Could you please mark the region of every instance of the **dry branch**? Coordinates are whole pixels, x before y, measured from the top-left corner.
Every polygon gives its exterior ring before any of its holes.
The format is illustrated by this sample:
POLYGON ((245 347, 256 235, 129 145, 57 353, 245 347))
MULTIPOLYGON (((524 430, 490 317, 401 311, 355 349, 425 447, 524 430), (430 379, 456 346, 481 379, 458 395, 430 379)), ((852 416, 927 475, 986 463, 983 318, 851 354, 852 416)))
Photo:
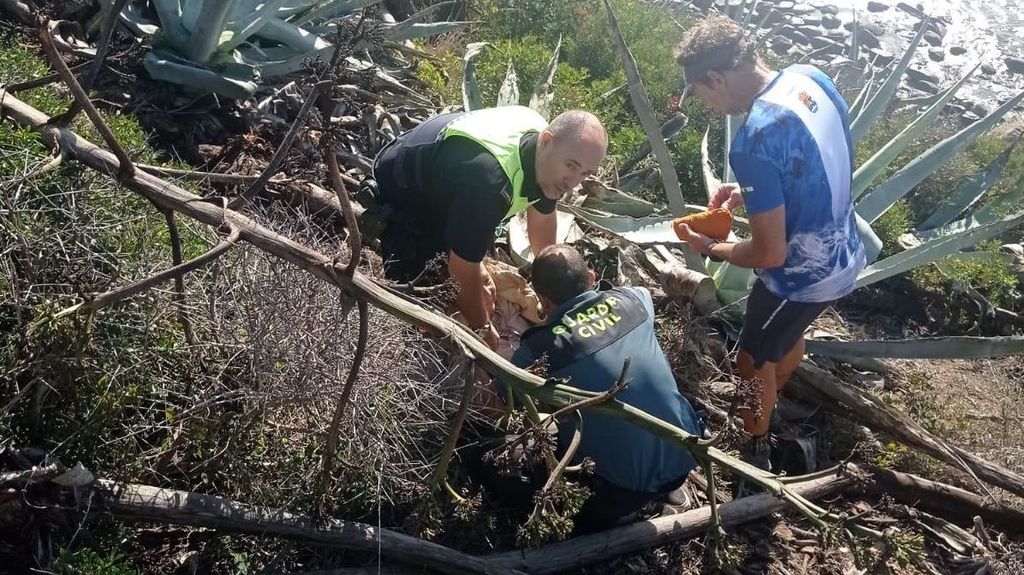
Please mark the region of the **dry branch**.
MULTIPOLYGON (((172 270, 176 271, 174 276, 175 284, 175 290, 174 299, 186 341, 191 345, 196 346, 197 340, 187 316, 184 277, 185 271, 180 270, 183 260, 180 235, 173 210, 163 210, 168 230, 172 253, 172 270)), ((225 251, 229 245, 223 247, 225 251)))
POLYGON ((328 87, 331 82, 327 80, 323 80, 314 85, 270 161, 258 178, 254 181, 237 197, 229 205, 232 209, 236 209, 247 202, 251 202, 263 189, 283 163, 286 158, 299 131, 305 124, 305 120, 314 105, 318 103, 321 91, 328 87))
POLYGON ((38 23, 38 32, 41 43, 52 65, 70 90, 74 98, 73 106, 61 117, 68 124, 75 114, 75 106, 81 107, 118 160, 118 167, 116 171, 118 180, 130 178, 134 171, 134 165, 127 154, 90 100, 88 96, 57 50, 47 23, 41 20, 38 23))
MULTIPOLYGON (((621 555, 691 537, 708 530, 712 525, 711 513, 708 506, 674 515, 655 519, 576 538, 537 549, 510 552, 487 556, 497 564, 535 574, 553 573, 575 569, 587 564, 597 563, 621 555)), ((744 523, 782 510, 786 503, 768 492, 721 504, 718 509, 723 525, 728 526, 744 523)), ((830 477, 820 477, 790 485, 796 492, 809 499, 821 498, 838 492, 851 484, 850 478, 834 475, 830 477)))
POLYGON ((351 392, 358 377, 360 367, 364 358, 368 339, 369 312, 367 303, 362 300, 358 300, 359 328, 357 345, 348 376, 334 412, 331 423, 326 436, 326 441, 321 463, 321 480, 325 482, 328 477, 331 462, 337 449, 340 427, 351 392))
POLYGON ((820 368, 804 361, 796 370, 796 375, 786 387, 786 393, 791 393, 806 399, 813 398, 821 402, 825 408, 858 422, 877 432, 889 435, 908 445, 915 447, 942 461, 959 469, 963 469, 992 485, 1000 487, 1019 496, 1024 496, 1024 477, 1012 471, 994 464, 948 443, 929 432, 910 418, 868 393, 857 389, 838 380, 820 368))
POLYGON ((96 50, 96 54, 89 71, 84 87, 86 91, 92 90, 101 70, 109 48, 109 44, 112 38, 119 17, 124 7, 127 3, 127 0, 114 0, 113 5, 109 7, 103 18, 101 26, 100 37, 96 50))
POLYGON ((868 465, 856 465, 855 467, 868 473, 872 480, 872 489, 879 494, 887 494, 909 505, 941 514, 946 517, 955 517, 969 522, 977 515, 1011 533, 1024 532, 1024 512, 1004 504, 992 504, 980 496, 957 487, 919 477, 914 475, 868 465))
POLYGON ((448 468, 469 409, 475 387, 476 373, 471 358, 467 357, 464 367, 464 376, 465 380, 458 410, 453 414, 450 429, 439 457, 439 461, 432 480, 433 489, 439 490, 446 484, 448 468))
MULTIPOLYGON (((114 304, 125 299, 139 294, 173 278, 181 278, 185 274, 195 270, 211 262, 228 250, 240 238, 240 228, 227 223, 229 230, 228 236, 202 255, 146 278, 142 279, 124 287, 102 293, 84 302, 77 304, 59 312, 55 317, 60 317, 79 311, 94 311, 114 304)), ((176 259, 180 259, 180 247, 177 254, 176 259)))
POLYGON ((100 479, 98 493, 103 508, 118 519, 177 524, 265 536, 277 536, 323 546, 380 554, 382 558, 423 566, 446 573, 476 573, 506 575, 518 573, 515 569, 413 537, 362 523, 330 519, 321 524, 308 517, 279 510, 248 505, 222 498, 195 493, 134 484, 122 484, 100 479))

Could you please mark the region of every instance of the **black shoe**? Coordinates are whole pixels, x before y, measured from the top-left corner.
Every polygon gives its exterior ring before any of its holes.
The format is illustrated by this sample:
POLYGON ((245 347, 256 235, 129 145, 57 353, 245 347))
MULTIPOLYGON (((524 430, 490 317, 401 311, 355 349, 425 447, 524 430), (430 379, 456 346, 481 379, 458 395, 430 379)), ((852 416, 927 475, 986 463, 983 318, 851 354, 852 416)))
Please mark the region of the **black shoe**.
MULTIPOLYGON (((773 440, 770 433, 760 436, 752 437, 749 443, 740 452, 740 459, 753 466, 768 472, 772 472, 771 457, 773 440)), ((742 477, 734 483, 733 493, 734 499, 737 499, 758 493, 763 492, 763 488, 747 479, 742 477)))

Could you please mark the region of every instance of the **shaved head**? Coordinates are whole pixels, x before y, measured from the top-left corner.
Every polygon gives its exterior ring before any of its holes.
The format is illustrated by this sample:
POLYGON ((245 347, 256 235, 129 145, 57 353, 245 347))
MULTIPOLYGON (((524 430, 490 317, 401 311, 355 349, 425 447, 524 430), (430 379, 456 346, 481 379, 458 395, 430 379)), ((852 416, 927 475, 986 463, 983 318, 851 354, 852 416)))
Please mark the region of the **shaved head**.
POLYGON ((580 110, 571 110, 558 115, 541 134, 538 142, 536 162, 536 175, 538 184, 548 198, 557 200, 581 183, 586 177, 596 174, 607 150, 608 140, 606 130, 601 122, 594 114, 580 110))
POLYGON ((570 110, 559 115, 550 122, 548 129, 559 142, 567 141, 579 142, 587 138, 595 138, 597 142, 607 146, 607 133, 602 123, 594 114, 581 110, 570 110))

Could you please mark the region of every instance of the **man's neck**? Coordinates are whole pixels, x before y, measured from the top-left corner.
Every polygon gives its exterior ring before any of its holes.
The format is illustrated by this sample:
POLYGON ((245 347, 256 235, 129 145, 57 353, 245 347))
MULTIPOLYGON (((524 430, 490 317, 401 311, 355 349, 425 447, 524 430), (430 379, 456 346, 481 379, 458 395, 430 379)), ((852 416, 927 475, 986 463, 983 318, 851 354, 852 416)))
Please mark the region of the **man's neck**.
POLYGON ((778 72, 770 69, 759 61, 756 61, 751 78, 751 82, 749 92, 749 102, 748 109, 752 106, 754 101, 757 97, 777 76, 778 72))

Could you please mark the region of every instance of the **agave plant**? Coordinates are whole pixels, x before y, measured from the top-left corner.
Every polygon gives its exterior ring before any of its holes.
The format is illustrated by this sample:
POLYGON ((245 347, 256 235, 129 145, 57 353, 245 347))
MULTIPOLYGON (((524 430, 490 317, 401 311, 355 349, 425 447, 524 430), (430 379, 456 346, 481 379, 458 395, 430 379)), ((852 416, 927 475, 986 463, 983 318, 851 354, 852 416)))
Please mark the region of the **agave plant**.
MULTIPOLYGON (((309 61, 318 57, 328 60, 334 53, 335 47, 331 40, 337 32, 339 22, 381 0, 137 0, 128 2, 120 14, 121 21, 136 34, 152 37, 152 50, 144 57, 144 67, 153 78, 178 84, 203 92, 211 92, 230 98, 245 98, 278 77, 298 71, 309 61)), ((456 28, 466 22, 424 22, 442 7, 453 2, 444 2, 430 7, 399 23, 374 22, 385 39, 399 41, 442 33, 456 28)), ((356 69, 369 69, 371 64, 350 58, 356 69)), ((113 0, 103 0, 106 11, 111 9, 113 0)))
MULTIPOLYGON (((475 58, 491 45, 487 41, 468 44, 464 57, 463 80, 463 107, 467 111, 483 108, 483 99, 475 73, 475 58)), ((557 43, 544 73, 534 90, 528 106, 545 118, 549 118, 551 102, 554 96, 554 76, 557 70, 561 47, 561 36, 557 43)), ((495 105, 499 107, 519 104, 520 94, 518 75, 511 61, 509 61, 505 77, 499 89, 495 105)))
MULTIPOLYGON (((1024 194, 1024 181, 1017 182, 1012 193, 979 206, 981 198, 999 177, 1020 137, 1015 138, 1003 152, 979 173, 965 179, 947 199, 911 233, 902 238, 908 249, 876 262, 882 246, 870 225, 958 153, 995 125, 1008 112, 1024 100, 1023 91, 986 116, 930 148, 877 186, 874 182, 912 142, 935 124, 939 114, 977 67, 973 68, 953 85, 938 94, 900 134, 858 167, 853 176, 853 191, 859 230, 867 247, 870 265, 860 273, 856 287, 866 286, 926 264, 936 263, 1024 223, 1024 212, 1019 203, 1024 194)), ((659 129, 644 116, 654 117, 645 96, 642 81, 609 3, 605 2, 613 37, 622 53, 633 102, 652 146, 662 174, 671 214, 658 213, 658 207, 651 204, 649 213, 637 213, 635 204, 630 215, 622 215, 613 204, 593 203, 587 209, 573 208, 575 214, 600 228, 641 244, 665 244, 678 242, 671 227, 672 218, 703 207, 685 205, 673 165, 659 129)), ((1024 338, 1012 338, 965 340, 938 339, 933 341, 917 340, 912 347, 903 342, 859 342, 859 348, 842 342, 814 342, 814 353, 846 356, 871 353, 877 357, 959 357, 965 350, 975 357, 1024 352, 1024 338)), ((856 144, 886 111, 927 25, 926 19, 905 53, 882 82, 875 84, 871 67, 864 58, 859 58, 856 40, 851 44, 848 61, 862 65, 865 81, 850 110, 852 136, 856 144)), ((744 300, 754 281, 753 271, 691 257, 686 264, 714 278, 724 317, 741 321, 744 300)), ((720 183, 710 166, 706 132, 702 147, 705 184, 710 195, 720 183)), ((733 130, 740 118, 727 118, 725 131, 726 155, 733 130)))

